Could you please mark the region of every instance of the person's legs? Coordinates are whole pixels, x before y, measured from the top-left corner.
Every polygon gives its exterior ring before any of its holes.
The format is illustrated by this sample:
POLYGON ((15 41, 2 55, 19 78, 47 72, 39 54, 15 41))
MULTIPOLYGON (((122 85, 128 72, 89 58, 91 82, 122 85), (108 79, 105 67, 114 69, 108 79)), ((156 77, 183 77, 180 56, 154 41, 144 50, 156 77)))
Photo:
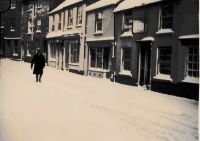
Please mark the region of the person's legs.
POLYGON ((38 82, 38 74, 36 74, 36 82, 38 82))
POLYGON ((39 76, 39 82, 41 82, 42 72, 39 76))

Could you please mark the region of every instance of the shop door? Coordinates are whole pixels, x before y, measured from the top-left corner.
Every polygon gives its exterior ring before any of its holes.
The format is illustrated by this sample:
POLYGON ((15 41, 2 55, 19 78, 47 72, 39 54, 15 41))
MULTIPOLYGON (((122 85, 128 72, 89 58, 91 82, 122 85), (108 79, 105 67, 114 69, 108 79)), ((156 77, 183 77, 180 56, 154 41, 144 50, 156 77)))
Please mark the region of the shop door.
POLYGON ((150 76, 151 78, 150 74, 151 56, 151 48, 148 46, 141 46, 140 49, 140 74, 139 78, 140 76, 139 84, 142 86, 144 86, 148 88, 149 90, 150 86, 150 76))

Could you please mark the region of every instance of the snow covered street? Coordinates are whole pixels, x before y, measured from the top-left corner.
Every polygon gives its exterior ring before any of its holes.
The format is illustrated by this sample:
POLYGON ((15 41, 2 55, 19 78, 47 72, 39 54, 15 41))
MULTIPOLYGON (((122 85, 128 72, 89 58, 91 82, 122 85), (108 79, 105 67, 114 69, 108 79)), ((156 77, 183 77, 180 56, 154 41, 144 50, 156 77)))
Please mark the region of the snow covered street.
POLYGON ((80 75, 52 68, 46 66, 44 70, 44 74, 42 79, 42 83, 36 83, 29 63, 20 62, 2 59, 1 61, 0 74, 0 141, 198 141, 198 102, 193 100, 171 96, 145 90, 141 88, 134 87, 111 82, 105 79, 99 79, 80 75))

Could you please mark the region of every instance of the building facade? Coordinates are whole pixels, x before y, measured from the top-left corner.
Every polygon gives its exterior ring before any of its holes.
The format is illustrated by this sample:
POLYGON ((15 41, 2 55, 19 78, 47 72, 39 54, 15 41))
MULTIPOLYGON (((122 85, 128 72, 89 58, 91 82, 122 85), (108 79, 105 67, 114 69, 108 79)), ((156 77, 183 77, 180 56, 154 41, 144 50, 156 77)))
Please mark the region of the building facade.
POLYGON ((115 28, 116 48, 115 52, 116 66, 116 80, 129 82, 130 79, 131 84, 145 87, 156 91, 160 91, 164 93, 173 94, 190 98, 198 99, 199 63, 199 36, 198 27, 199 23, 198 18, 198 0, 187 1, 187 0, 172 1, 164 0, 166 1, 153 0, 148 2, 143 1, 135 3, 128 0, 124 0, 115 10, 115 28))
POLYGON ((22 57, 21 52, 21 8, 22 10, 21 0, 11 0, 11 4, 10 9, 2 13, 1 14, 1 27, 0 25, 1 31, 1 53, 3 57, 15 59, 19 59, 19 61, 22 57))
POLYGON ((22 11, 22 37, 23 55, 24 61, 30 62, 31 59, 33 55, 36 51, 36 48, 40 48, 43 53, 46 57, 46 60, 48 55, 47 48, 47 44, 46 35, 48 31, 48 12, 60 3, 63 0, 23 0, 22 3, 23 4, 22 11))
POLYGON ((86 6, 90 4, 95 1, 72 0, 67 0, 62 3, 57 7, 49 13, 49 33, 47 34, 48 44, 49 59, 48 63, 50 66, 62 69, 67 69, 71 71, 79 73, 84 74, 84 69, 86 64, 85 53, 85 33, 86 11, 86 6))
POLYGON ((111 78, 113 73, 114 48, 114 15, 113 11, 119 0, 111 0, 109 1, 105 0, 101 0, 91 5, 86 8, 87 13, 86 40, 86 44, 87 70, 87 75, 95 77, 103 78, 111 78))

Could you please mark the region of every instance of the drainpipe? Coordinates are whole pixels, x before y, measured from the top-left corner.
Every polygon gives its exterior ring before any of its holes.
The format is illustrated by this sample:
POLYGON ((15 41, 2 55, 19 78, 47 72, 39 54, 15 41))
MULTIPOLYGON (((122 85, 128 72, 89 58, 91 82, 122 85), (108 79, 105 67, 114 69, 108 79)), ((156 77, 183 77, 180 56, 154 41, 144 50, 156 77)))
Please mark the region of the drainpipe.
POLYGON ((115 27, 115 18, 116 20, 115 16, 116 16, 115 12, 113 12, 114 16, 114 38, 113 49, 112 60, 113 74, 113 82, 115 82, 115 76, 116 62, 115 58, 116 60, 115 46, 116 48, 116 41, 115 36, 116 38, 115 27))

